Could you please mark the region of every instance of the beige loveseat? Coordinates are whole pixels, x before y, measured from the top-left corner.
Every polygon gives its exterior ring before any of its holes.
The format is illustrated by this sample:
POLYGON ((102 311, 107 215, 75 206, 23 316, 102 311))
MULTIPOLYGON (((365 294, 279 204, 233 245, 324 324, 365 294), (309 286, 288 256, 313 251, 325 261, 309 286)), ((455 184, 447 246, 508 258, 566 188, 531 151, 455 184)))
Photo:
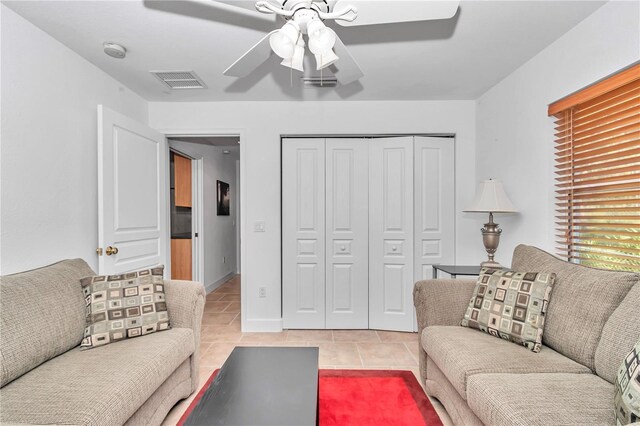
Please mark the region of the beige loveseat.
POLYGON ((1 365, 0 424, 135 425, 159 425, 176 402, 188 396, 197 388, 200 328, 206 295, 202 284, 185 281, 165 281, 165 292, 172 329, 83 351, 78 350, 85 329, 85 303, 79 278, 96 275, 82 259, 67 260, 39 269, 0 278, 0 359, 1 365))
POLYGON ((416 283, 414 294, 420 333, 420 370, 427 394, 441 401, 455 425, 614 425, 614 384, 617 370, 623 359, 640 337, 640 287, 638 274, 598 270, 565 262, 535 247, 520 245, 514 251, 512 270, 535 272, 555 272, 557 276, 551 295, 544 330, 542 351, 536 353, 517 345, 459 325, 471 298, 475 284, 475 280, 427 280, 416 283))

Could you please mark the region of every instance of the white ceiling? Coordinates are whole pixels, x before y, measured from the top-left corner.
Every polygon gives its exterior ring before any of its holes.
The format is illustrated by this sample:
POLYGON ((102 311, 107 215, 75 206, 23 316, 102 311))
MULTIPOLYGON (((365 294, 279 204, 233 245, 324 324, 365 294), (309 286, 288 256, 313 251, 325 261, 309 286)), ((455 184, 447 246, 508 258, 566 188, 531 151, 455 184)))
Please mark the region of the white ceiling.
POLYGON ((300 75, 280 66, 275 54, 249 76, 238 79, 221 75, 223 70, 266 34, 282 24, 251 16, 250 12, 232 6, 216 7, 214 2, 134 0, 130 1, 2 1, 9 7, 148 100, 153 101, 257 101, 280 100, 410 100, 475 99, 602 5, 604 1, 463 1, 456 16, 449 20, 355 27, 333 26, 365 73, 362 79, 349 85, 335 88, 303 88, 299 80, 300 75), (150 74, 149 70, 194 70, 209 87, 204 90, 170 91, 150 74), (102 52, 103 41, 119 42, 129 50, 124 60, 110 58, 102 52))

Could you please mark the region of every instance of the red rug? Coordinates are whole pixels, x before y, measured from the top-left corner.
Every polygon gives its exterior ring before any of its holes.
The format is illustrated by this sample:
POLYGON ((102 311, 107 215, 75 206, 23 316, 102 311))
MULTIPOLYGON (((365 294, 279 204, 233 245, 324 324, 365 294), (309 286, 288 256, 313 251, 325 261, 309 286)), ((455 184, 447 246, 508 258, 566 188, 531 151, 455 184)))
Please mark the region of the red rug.
MULTIPOLYGON (((319 370, 319 426, 341 426, 345 425, 370 426, 383 426, 418 425, 441 426, 442 423, 429 400, 413 374, 408 371, 382 370, 319 370)), ((177 423, 182 426, 214 379, 219 370, 215 370, 177 423)))

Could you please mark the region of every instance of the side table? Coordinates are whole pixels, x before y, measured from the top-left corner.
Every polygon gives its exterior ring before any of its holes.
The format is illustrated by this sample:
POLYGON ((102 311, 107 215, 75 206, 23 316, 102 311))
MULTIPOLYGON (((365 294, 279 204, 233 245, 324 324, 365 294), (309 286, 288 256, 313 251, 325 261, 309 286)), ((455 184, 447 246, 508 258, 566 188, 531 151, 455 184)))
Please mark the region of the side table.
POLYGON ((433 279, 438 279, 438 271, 442 271, 451 275, 451 278, 455 279, 458 275, 467 276, 478 276, 480 272, 481 267, 478 265, 432 265, 433 269, 433 279))

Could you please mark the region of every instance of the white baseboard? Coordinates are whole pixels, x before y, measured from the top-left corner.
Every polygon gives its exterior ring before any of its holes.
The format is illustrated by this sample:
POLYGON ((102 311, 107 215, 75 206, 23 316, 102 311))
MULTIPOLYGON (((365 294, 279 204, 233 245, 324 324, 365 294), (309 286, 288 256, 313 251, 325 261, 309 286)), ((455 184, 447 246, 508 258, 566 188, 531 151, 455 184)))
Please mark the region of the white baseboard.
POLYGON ((281 332, 283 329, 283 324, 282 319, 247 319, 245 324, 243 324, 242 332, 281 332))
POLYGON ((227 281, 231 278, 236 275, 236 273, 232 271, 227 274, 213 283, 205 286, 206 293, 208 294, 215 290, 217 288, 222 284, 227 281))

